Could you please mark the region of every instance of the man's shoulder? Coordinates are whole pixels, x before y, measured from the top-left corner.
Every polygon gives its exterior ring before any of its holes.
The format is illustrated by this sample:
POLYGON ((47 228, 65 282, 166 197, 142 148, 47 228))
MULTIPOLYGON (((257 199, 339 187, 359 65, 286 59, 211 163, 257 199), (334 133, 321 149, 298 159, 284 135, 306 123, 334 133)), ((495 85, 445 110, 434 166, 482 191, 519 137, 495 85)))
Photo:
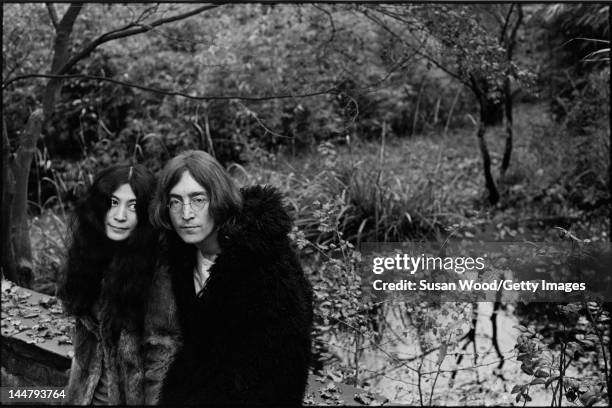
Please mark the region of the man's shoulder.
POLYGON ((240 212, 220 227, 219 241, 223 251, 230 252, 235 252, 239 255, 247 254, 255 259, 268 258, 273 259, 277 253, 282 252, 286 246, 288 241, 287 235, 292 228, 292 219, 283 205, 282 194, 274 187, 257 185, 242 188, 243 204, 240 212))

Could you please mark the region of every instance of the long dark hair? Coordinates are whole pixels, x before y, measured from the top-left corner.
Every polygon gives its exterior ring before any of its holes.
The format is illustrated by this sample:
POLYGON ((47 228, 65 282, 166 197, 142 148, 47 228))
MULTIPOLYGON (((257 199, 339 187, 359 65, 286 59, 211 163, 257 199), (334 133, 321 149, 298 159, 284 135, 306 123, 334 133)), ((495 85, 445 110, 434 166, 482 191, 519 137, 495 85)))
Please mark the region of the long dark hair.
POLYGON ((184 172, 189 172, 195 181, 205 189, 210 198, 210 205, 209 210, 216 226, 220 226, 230 218, 240 211, 242 204, 242 196, 239 189, 225 169, 216 159, 206 152, 197 150, 188 150, 176 156, 167 162, 159 175, 155 196, 150 210, 152 223, 155 227, 172 230, 167 206, 169 202, 170 191, 180 180, 184 172))
POLYGON ((71 227, 71 240, 65 272, 65 277, 59 293, 68 312, 78 317, 92 314, 92 308, 101 296, 101 307, 105 308, 114 335, 118 334, 121 328, 142 331, 148 291, 155 265, 155 249, 157 235, 148 218, 148 206, 153 194, 155 181, 153 175, 142 165, 126 165, 110 166, 97 174, 91 187, 83 199, 77 206, 71 227), (109 239, 105 232, 105 218, 111 204, 111 196, 122 184, 129 184, 136 197, 137 226, 126 240, 116 242, 109 239))

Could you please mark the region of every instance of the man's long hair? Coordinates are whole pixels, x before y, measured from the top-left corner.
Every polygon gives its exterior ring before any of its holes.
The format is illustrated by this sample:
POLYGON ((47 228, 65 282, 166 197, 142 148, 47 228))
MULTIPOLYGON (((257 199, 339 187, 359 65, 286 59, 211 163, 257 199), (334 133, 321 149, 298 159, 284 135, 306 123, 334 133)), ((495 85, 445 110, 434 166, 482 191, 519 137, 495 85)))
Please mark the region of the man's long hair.
POLYGON ((101 306, 105 308, 114 337, 123 329, 142 331, 148 291, 155 265, 155 248, 158 236, 148 220, 148 206, 152 196, 155 182, 154 177, 146 168, 140 165, 117 165, 102 170, 96 177, 91 187, 82 201, 78 204, 71 226, 71 242, 69 248, 64 280, 59 294, 68 312, 78 317, 92 315, 92 308, 99 298, 101 306), (111 196, 120 186, 128 183, 136 196, 136 207, 137 225, 128 238, 122 241, 112 241, 106 236, 105 225, 106 215, 111 205, 111 196))
POLYGON ((159 175, 154 199, 150 209, 150 215, 151 221, 156 228, 172 230, 168 209, 170 190, 178 183, 185 172, 189 173, 197 183, 205 189, 210 199, 209 211, 217 228, 240 211, 242 204, 242 197, 239 189, 222 165, 213 157, 204 151, 194 150, 188 150, 169 160, 159 175))

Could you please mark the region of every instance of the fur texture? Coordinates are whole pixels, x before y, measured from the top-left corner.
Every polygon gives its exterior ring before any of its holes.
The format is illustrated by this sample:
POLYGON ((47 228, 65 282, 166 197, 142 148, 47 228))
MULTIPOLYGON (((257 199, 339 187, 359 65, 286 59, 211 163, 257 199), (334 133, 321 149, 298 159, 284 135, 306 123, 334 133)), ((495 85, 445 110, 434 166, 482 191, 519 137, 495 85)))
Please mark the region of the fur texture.
POLYGON ((142 332, 122 328, 117 338, 112 332, 108 316, 109 310, 108 305, 102 305, 98 314, 101 324, 89 316, 81 316, 76 318, 75 330, 73 337, 74 350, 67 393, 68 398, 66 402, 73 405, 90 405, 102 372, 102 361, 109 369, 109 403, 113 405, 142 405, 144 401, 144 364, 142 360, 141 348, 142 332))
POLYGON ((162 384, 173 361, 182 344, 182 337, 180 329, 176 302, 168 269, 166 266, 159 266, 155 273, 149 296, 149 305, 145 321, 145 359, 144 363, 145 369, 145 405, 159 405, 162 384))
POLYGON ((147 211, 154 185, 154 176, 141 165, 115 165, 99 172, 92 186, 76 209, 76 216, 72 225, 71 240, 63 283, 59 295, 66 310, 77 318, 73 337, 74 353, 67 392, 68 402, 75 404, 91 404, 94 392, 99 381, 103 365, 109 368, 109 403, 114 404, 142 404, 144 400, 144 371, 141 346, 148 291, 155 266, 155 257, 151 256, 149 248, 157 241, 157 234, 148 221, 147 211), (111 206, 111 196, 122 184, 129 184, 136 197, 137 226, 125 241, 115 242, 107 238, 105 231, 105 217, 111 206))
POLYGON ((189 252, 179 253, 180 245, 172 234, 168 238, 169 260, 167 271, 160 271, 159 276, 167 279, 155 280, 156 293, 160 285, 167 289, 171 284, 173 300, 167 294, 159 295, 167 304, 157 306, 156 310, 171 310, 176 307, 180 325, 180 335, 167 313, 151 318, 169 325, 158 325, 151 338, 158 343, 173 344, 156 355, 165 361, 156 365, 167 369, 160 397, 160 403, 209 405, 230 404, 300 405, 305 390, 310 359, 312 315, 312 289, 305 277, 287 236, 292 224, 291 219, 283 208, 280 194, 271 187, 253 187, 243 190, 243 208, 239 214, 219 228, 219 241, 221 251, 210 270, 210 276, 202 293, 196 298, 193 285, 193 268, 195 264, 195 248, 190 245, 189 252))

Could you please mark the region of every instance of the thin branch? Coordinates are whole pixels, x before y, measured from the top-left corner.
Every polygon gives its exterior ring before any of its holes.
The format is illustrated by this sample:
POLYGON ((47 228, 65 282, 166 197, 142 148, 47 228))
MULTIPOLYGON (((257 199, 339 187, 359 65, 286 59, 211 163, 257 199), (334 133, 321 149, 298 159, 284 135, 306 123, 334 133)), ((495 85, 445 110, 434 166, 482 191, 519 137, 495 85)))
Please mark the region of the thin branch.
POLYGON ((336 28, 334 22, 333 15, 327 10, 316 4, 313 4, 313 7, 327 15, 327 16, 329 20, 330 24, 332 30, 330 38, 325 42, 324 47, 325 48, 326 48, 328 44, 332 42, 335 36, 336 30, 336 28))
POLYGON ((516 45, 516 39, 518 30, 523 20, 523 12, 522 5, 518 4, 518 13, 517 20, 514 26, 510 35, 509 43, 507 52, 510 57, 511 57, 514 51, 514 49, 516 45))
POLYGON ((147 8, 146 8, 134 22, 139 23, 143 21, 150 16, 156 13, 159 8, 159 3, 147 8))
POLYGON ((151 30, 155 27, 187 18, 223 5, 223 3, 219 3, 202 6, 194 9, 187 12, 164 18, 154 21, 148 24, 144 24, 136 26, 132 23, 121 29, 115 30, 109 33, 103 34, 86 45, 81 51, 76 54, 58 70, 54 73, 60 75, 64 74, 70 70, 76 63, 86 57, 96 49, 100 45, 110 41, 140 34, 145 33, 151 30))
POLYGON ((59 22, 58 16, 53 3, 46 3, 46 6, 53 26, 56 31, 58 30, 59 22))
POLYGON ((507 28, 513 11, 514 5, 514 3, 512 3, 507 13, 504 21, 504 25, 502 28, 500 35, 499 43, 502 44, 506 41, 503 41, 507 38, 506 33, 507 28))
POLYGON ((364 5, 370 9, 399 21, 408 25, 409 26, 414 25, 418 25, 418 21, 413 19, 414 20, 407 20, 405 16, 397 13, 393 11, 389 8, 383 6, 373 5, 364 5))
MULTIPOLYGON (((432 63, 437 67, 445 72, 449 75, 465 85, 468 85, 465 80, 458 74, 452 71, 447 68, 433 57, 426 53, 421 50, 424 43, 425 42, 419 39, 411 32, 411 34, 415 39, 421 43, 421 47, 415 49, 415 53, 413 54, 419 55, 426 59, 432 63)), ((396 33, 392 30, 378 18, 371 15, 364 11, 362 13, 369 19, 377 24, 386 31, 401 42, 405 47, 412 48, 411 44, 407 43, 400 35, 396 33)))
POLYGON ((254 119, 265 131, 265 132, 270 134, 276 137, 281 138, 288 139, 292 139, 292 137, 280 134, 273 131, 266 126, 259 117, 256 112, 253 111, 243 104, 239 102, 238 101, 238 105, 239 105, 246 111, 247 115, 248 115, 254 119))
POLYGON ((608 388, 608 393, 610 390, 610 383, 608 369, 608 359, 606 355, 606 351, 604 339, 602 334, 597 325, 597 322, 593 316, 586 302, 583 299, 583 306, 586 310, 590 320, 591 320, 595 333, 598 338, 600 347, 601 347, 602 355, 604 363, 604 369, 605 381, 608 388))
POLYGON ((338 94, 337 88, 331 88, 326 90, 308 93, 294 94, 288 94, 257 96, 229 95, 212 95, 208 96, 194 95, 179 91, 174 91, 151 87, 105 77, 79 74, 69 75, 33 74, 29 74, 15 77, 3 84, 2 88, 4 89, 14 82, 32 78, 67 79, 88 79, 108 82, 149 92, 171 96, 177 96, 195 100, 232 100, 261 101, 276 99, 280 99, 301 98, 318 96, 330 94, 338 94))

